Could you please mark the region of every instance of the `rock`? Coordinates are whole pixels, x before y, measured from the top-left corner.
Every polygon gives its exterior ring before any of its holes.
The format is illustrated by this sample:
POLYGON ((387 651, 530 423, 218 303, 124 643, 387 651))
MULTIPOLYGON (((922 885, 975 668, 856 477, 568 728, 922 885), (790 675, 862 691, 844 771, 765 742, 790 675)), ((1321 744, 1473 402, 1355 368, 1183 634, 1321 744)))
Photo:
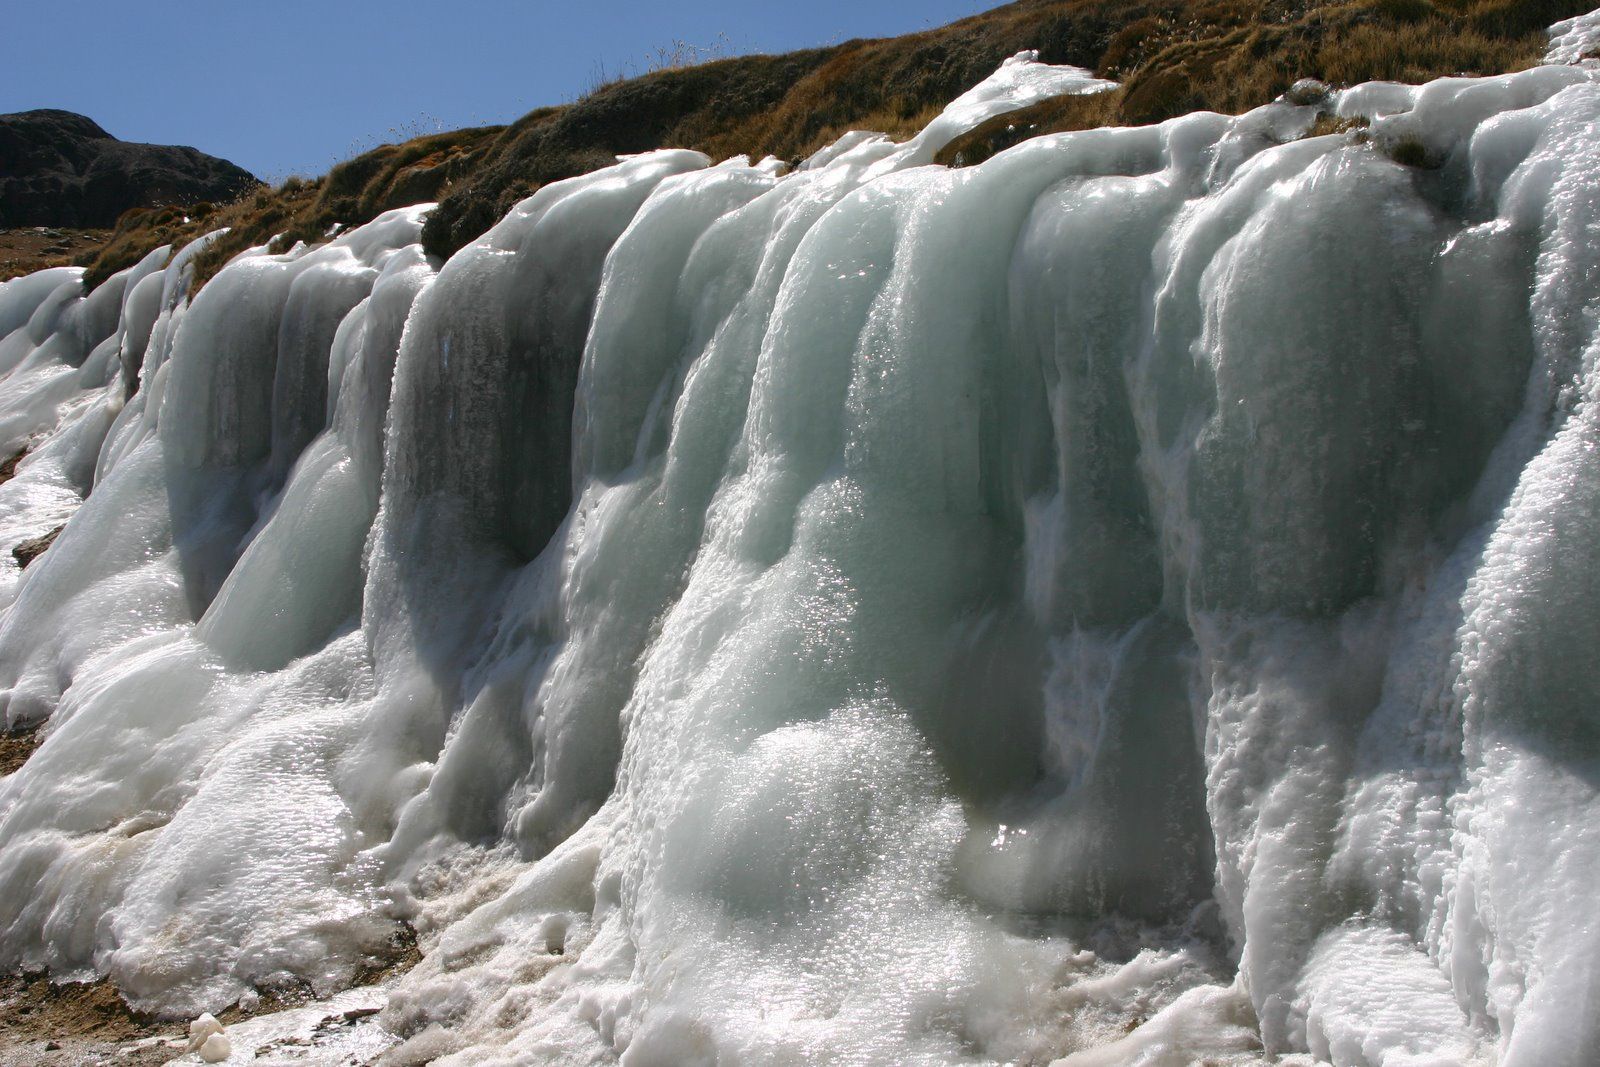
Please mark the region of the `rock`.
POLYGON ((15 476, 17 465, 28 453, 29 449, 25 446, 18 451, 0 463, 0 485, 15 476))
POLYGON ((191 1022, 189 1030, 190 1036, 187 1049, 197 1053, 206 1063, 218 1063, 227 1060, 232 1054, 231 1044, 220 1022, 211 1013, 205 1013, 191 1022))
POLYGON ((61 110, 48 109, 0 115, 0 228, 33 227, 111 228, 122 213, 134 207, 230 200, 260 184, 252 175, 231 163, 186 147, 149 145, 121 141, 84 116, 61 110))
POLYGON ((223 1034, 224 1028, 212 1013, 204 1013, 191 1022, 189 1029, 190 1036, 189 1045, 190 1049, 197 1049, 207 1041, 210 1036, 223 1034))
POLYGON ((197 1051, 202 1060, 208 1063, 219 1063, 228 1059, 231 1055, 231 1043, 225 1034, 219 1032, 210 1035, 200 1046, 197 1051))
POLYGON ((26 568, 31 562, 48 549, 64 528, 63 524, 41 536, 23 541, 13 548, 12 553, 20 568, 26 568))

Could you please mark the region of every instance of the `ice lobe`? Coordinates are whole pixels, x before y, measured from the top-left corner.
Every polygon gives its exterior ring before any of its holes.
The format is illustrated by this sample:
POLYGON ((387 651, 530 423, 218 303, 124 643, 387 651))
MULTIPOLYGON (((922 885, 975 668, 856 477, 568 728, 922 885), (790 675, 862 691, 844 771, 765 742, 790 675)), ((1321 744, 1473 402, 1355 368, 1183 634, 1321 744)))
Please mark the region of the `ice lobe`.
POLYGON ((1555 24, 1550 29, 1550 46, 1546 56, 1546 63, 1572 64, 1596 57, 1596 53, 1600 51, 1600 12, 1591 12, 1555 24))
POLYGON ((383 1017, 405 1058, 453 1063, 1108 1063, 1579 1064, 1599 1039, 1592 888, 1600 874, 1596 644, 1596 394, 1600 387, 1600 85, 1590 63, 1549 65, 1515 75, 1301 94, 1250 113, 1035 138, 969 169, 928 166, 941 143, 997 113, 1104 83, 1019 56, 906 145, 855 132, 795 169, 663 150, 542 189, 445 264, 417 245, 425 204, 283 254, 246 251, 191 298, 190 251, 159 253, 87 295, 75 273, 45 273, 0 286, 0 432, 30 453, 0 490, 0 532, 18 541, 67 522, 55 546, 22 574, 0 556, 0 680, 7 726, 43 724, 43 744, 0 788, 0 965, 109 976, 142 1008, 193 1015, 269 989, 331 994, 392 954, 402 919, 420 931, 425 959, 392 987, 383 1017), (1325 113, 1365 118, 1366 136, 1307 136, 1325 113))

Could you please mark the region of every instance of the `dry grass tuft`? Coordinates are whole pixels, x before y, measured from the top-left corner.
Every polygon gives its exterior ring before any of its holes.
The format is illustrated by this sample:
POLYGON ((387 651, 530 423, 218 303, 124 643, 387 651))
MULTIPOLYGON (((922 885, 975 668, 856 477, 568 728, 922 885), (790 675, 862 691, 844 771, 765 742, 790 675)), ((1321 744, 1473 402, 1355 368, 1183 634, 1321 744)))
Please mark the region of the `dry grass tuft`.
POLYGON ((1318 117, 1306 136, 1313 137, 1332 135, 1352 135, 1359 139, 1363 138, 1371 123, 1364 117, 1341 117, 1329 114, 1323 114, 1318 117))

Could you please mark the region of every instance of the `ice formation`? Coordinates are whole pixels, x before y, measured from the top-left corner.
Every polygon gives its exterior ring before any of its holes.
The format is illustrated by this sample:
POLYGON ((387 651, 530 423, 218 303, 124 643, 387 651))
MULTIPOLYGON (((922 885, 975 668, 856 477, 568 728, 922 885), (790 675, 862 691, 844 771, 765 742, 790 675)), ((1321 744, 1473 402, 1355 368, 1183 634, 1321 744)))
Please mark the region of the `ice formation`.
MULTIPOLYGON (((247 251, 191 296, 190 252, 158 253, 85 295, 75 271, 49 271, 0 286, 0 447, 31 449, 0 491, 0 544, 66 527, 27 571, 0 570, 0 678, 8 727, 42 725, 42 744, 0 787, 0 966, 111 978, 138 1007, 186 1017, 273 989, 333 994, 391 953, 402 920, 418 929, 424 960, 387 989, 391 1061, 460 1063, 1252 1063, 1579 1065, 1600 1045, 1600 795, 1600 71, 1581 61, 1480 80, 1368 85, 1247 113, 1035 138, 965 170, 928 162, 960 130, 1036 97, 1102 85, 1020 56, 906 146, 855 134, 796 169, 661 150, 541 190, 445 264, 416 243, 427 205, 390 213, 316 248, 247 251), (1328 112, 1357 128, 1311 137, 1328 112)), ((1562 27, 1555 59, 1580 60, 1586 24, 1562 27)))

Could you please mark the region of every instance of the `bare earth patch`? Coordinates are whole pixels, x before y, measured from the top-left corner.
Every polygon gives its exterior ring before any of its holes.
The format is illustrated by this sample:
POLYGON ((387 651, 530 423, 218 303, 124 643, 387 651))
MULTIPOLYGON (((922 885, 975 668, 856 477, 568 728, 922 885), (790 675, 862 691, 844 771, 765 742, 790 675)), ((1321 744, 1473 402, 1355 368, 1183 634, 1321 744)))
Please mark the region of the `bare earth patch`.
POLYGON ((110 237, 111 230, 62 229, 47 227, 29 227, 14 229, 0 229, 0 282, 48 267, 69 265, 81 255, 99 250, 110 237))
POLYGON ((142 1039, 181 1036, 182 1026, 160 1022, 131 1011, 109 981, 55 985, 44 975, 0 976, 0 1064, 6 1067, 106 1063, 126 1064, 132 1067, 165 1063, 182 1052, 154 1043, 127 1054, 123 1050, 142 1039))
MULTIPOLYGON (((199 1063, 199 1058, 186 1052, 187 1021, 162 1020, 130 1009, 111 982, 54 983, 44 974, 0 975, 0 1067, 59 1067, 95 1064, 141 1067, 172 1062, 199 1063)), ((253 1012, 234 1006, 218 1014, 234 1047, 234 1059, 306 1065, 369 1065, 399 1041, 375 1021, 387 997, 385 987, 420 960, 415 933, 405 925, 395 938, 393 959, 362 971, 351 989, 324 1000, 313 999, 308 990, 262 995, 253 1012)), ((18 735, 5 735, 6 743, 18 735)))
POLYGON ((38 728, 34 728, 8 732, 0 732, 0 776, 10 775, 20 768, 38 746, 40 739, 38 728))

